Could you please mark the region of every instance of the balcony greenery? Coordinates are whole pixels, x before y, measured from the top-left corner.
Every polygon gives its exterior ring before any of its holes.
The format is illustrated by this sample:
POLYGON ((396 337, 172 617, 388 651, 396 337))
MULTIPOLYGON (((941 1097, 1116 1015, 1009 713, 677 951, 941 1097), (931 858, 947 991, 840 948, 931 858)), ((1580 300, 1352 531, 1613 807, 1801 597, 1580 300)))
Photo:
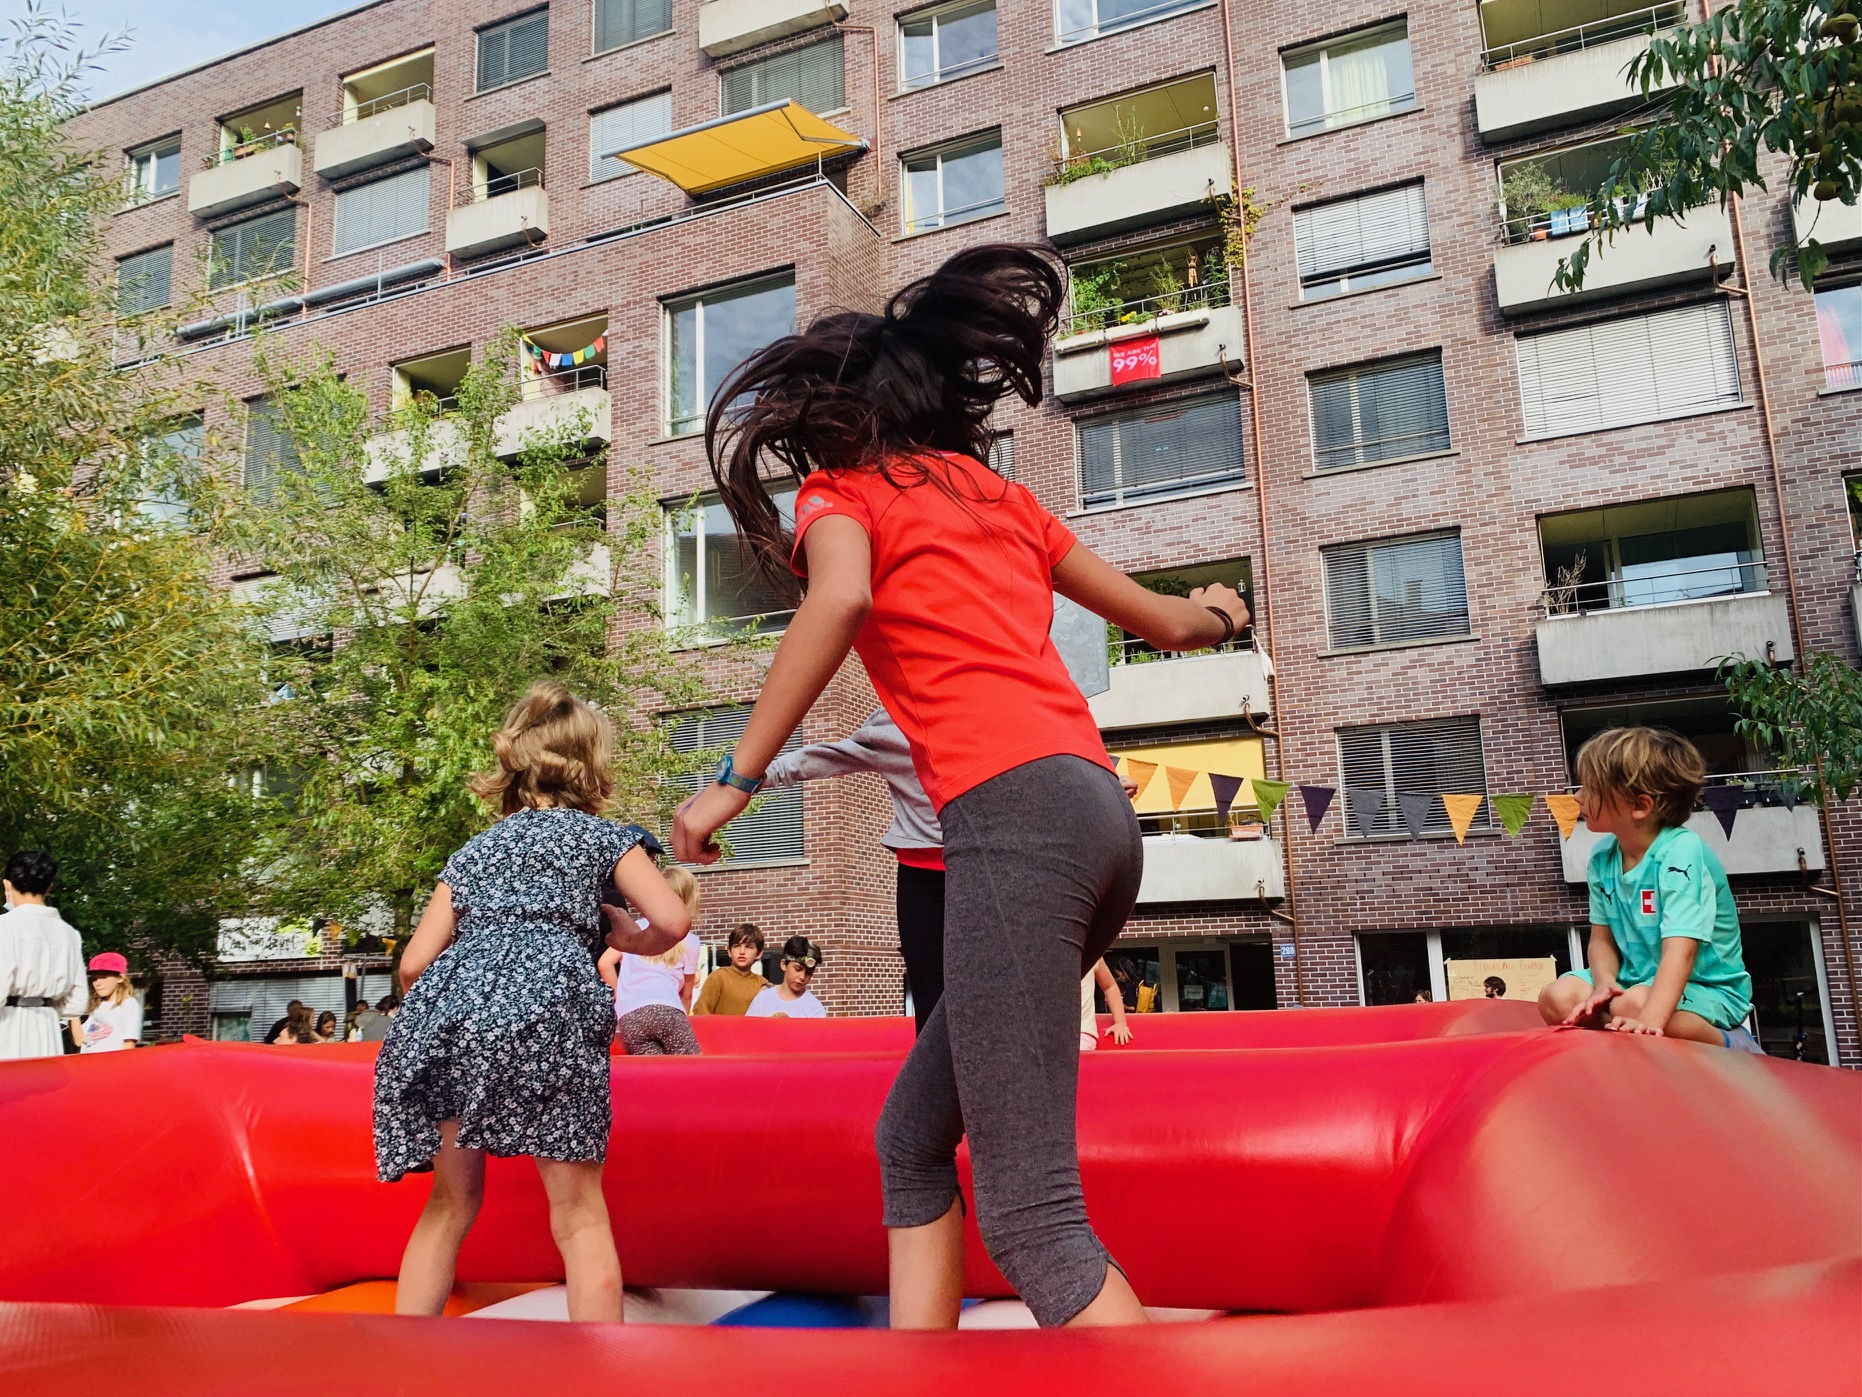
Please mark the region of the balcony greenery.
POLYGON ((1138 324, 1181 311, 1229 303, 1229 270, 1219 240, 1195 244, 1183 244, 1074 268, 1066 335, 1086 334, 1121 325, 1138 324))

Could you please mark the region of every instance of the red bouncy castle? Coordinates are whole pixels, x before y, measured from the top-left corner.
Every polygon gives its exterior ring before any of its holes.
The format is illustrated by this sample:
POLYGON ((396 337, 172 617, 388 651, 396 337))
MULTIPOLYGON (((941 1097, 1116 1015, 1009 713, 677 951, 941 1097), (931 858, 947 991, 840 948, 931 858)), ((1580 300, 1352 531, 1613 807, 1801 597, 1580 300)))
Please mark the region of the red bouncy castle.
MULTIPOLYGON (((1225 1311, 1224 1319, 1126 1330, 944 1334, 473 1322, 399 1318, 379 1312, 426 1185, 376 1183, 370 1135, 371 1051, 197 1044, 0 1067, 0 1393, 37 1397, 130 1382, 139 1392, 246 1393, 310 1383, 347 1392, 1046 1394, 1051 1392, 1525 1394, 1620 1386, 1643 1393, 1862 1393, 1862 1078, 1663 1039, 1539 1029, 1529 1005, 1461 1005, 1145 1018, 1133 1046, 1082 1058, 1080 1144, 1086 1196, 1097 1229, 1147 1304, 1225 1311)), ((903 1021, 701 1021, 706 1057, 615 1060, 608 1190, 628 1285, 880 1295, 887 1280, 872 1127, 911 1030, 903 1021)), ((460 1261, 462 1303, 559 1277, 538 1178, 527 1161, 493 1161, 484 1211, 460 1261)), ((1009 1292, 972 1234, 967 1289, 984 1298, 1009 1292)))

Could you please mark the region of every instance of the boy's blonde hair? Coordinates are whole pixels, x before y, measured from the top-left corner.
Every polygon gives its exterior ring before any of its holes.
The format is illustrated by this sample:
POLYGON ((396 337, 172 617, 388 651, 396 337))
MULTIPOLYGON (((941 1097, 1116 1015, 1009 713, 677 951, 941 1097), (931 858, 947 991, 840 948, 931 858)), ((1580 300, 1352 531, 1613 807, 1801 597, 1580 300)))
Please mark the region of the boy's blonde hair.
POLYGON ((1649 796, 1661 827, 1685 825, 1697 802, 1705 777, 1705 762, 1692 742, 1668 730, 1648 727, 1609 728, 1587 739, 1576 756, 1576 773, 1581 786, 1598 794, 1623 800, 1649 796))
POLYGON ((479 798, 497 804, 505 816, 526 808, 561 805, 599 814, 612 795, 612 727, 609 719, 555 681, 540 681, 511 709, 493 739, 498 767, 469 779, 468 788, 479 798))
MULTIPOLYGON (((662 876, 674 893, 678 895, 691 915, 695 926, 701 898, 698 881, 686 867, 674 864, 662 870, 662 876)), ((682 962, 686 952, 683 937, 680 942, 652 959, 655 963, 669 967, 678 967, 682 962)))

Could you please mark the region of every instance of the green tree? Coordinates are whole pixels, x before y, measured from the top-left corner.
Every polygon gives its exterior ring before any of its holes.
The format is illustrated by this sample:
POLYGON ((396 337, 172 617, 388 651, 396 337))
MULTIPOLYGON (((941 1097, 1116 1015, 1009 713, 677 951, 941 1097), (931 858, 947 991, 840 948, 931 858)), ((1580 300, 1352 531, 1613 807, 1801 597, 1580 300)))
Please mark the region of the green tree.
POLYGON ((238 911, 255 833, 253 804, 231 778, 247 759, 242 713, 261 691, 249 620, 232 598, 211 584, 211 544, 184 519, 199 478, 194 454, 174 447, 175 386, 158 373, 119 374, 112 363, 110 288, 99 281, 102 222, 123 200, 115 162, 71 146, 63 126, 80 106, 79 81, 93 55, 76 48, 70 27, 33 7, 0 44, 0 598, 0 850, 44 846, 62 862, 58 903, 90 941, 147 955, 205 956, 221 913, 238 911))
MULTIPOLYGON (((1759 661, 1736 659, 1722 665, 1721 676, 1740 715, 1735 726, 1740 734, 1770 752, 1786 766, 1816 769, 1822 784, 1840 800, 1847 800, 1862 783, 1862 673, 1830 653, 1809 654, 1798 673, 1759 661)), ((1819 800, 1827 805, 1827 793, 1819 790, 1819 800)))
MULTIPOLYGON (((1794 200, 1807 196, 1823 209, 1856 204, 1862 181, 1862 0, 1733 0, 1701 21, 1658 32, 1627 71, 1653 110, 1656 119, 1624 128, 1628 138, 1598 188, 1588 192, 1590 232, 1559 265, 1556 282, 1562 290, 1580 287, 1594 250, 1634 223, 1681 217, 1691 208, 1768 186, 1762 169, 1770 156, 1784 158, 1787 194, 1794 200), (1652 95, 1664 82, 1677 84, 1670 92, 1652 95)), ((1801 245, 1785 243, 1770 258, 1771 274, 1783 281, 1793 261, 1806 290, 1829 262, 1814 225, 1801 245)))

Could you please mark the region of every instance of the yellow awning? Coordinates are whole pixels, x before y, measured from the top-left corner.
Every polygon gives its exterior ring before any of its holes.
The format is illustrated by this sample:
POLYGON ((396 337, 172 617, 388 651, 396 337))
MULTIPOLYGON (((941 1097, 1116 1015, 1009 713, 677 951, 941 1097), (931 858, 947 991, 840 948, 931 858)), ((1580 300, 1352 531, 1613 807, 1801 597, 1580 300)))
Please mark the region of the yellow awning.
POLYGON ((790 99, 679 130, 644 143, 601 152, 602 158, 618 158, 666 179, 692 195, 702 194, 866 147, 861 139, 829 123, 790 99))

